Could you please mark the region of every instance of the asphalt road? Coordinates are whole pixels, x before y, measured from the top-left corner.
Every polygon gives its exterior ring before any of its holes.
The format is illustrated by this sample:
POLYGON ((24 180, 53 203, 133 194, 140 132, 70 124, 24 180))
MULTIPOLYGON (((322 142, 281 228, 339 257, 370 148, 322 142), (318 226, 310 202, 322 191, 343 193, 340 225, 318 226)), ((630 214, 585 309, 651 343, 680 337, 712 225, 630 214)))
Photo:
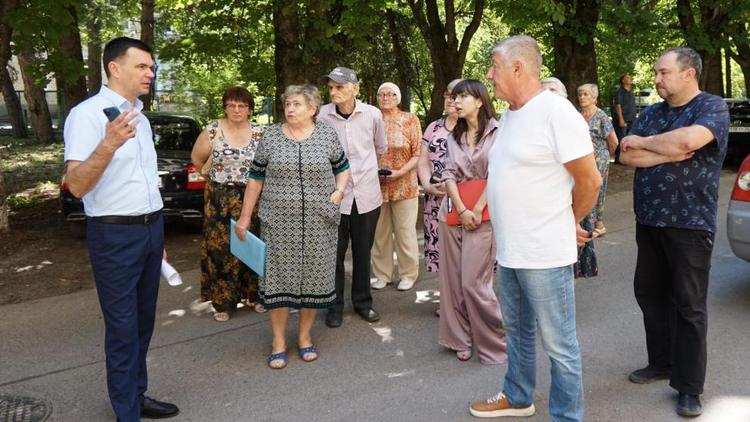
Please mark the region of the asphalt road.
MULTIPOLYGON (((229 323, 215 323, 205 305, 198 304, 198 271, 183 272, 184 285, 176 288, 162 285, 155 333, 149 358, 151 396, 179 404, 182 413, 173 421, 470 421, 467 403, 493 395, 500 388, 506 365, 484 366, 476 358, 464 363, 437 344, 437 319, 433 314, 437 285, 436 277, 423 275, 413 291, 399 292, 390 287, 375 294, 375 306, 383 318, 379 323, 367 324, 348 309, 340 329, 327 329, 319 317, 313 332, 322 357, 314 363, 304 363, 291 352, 288 368, 276 372, 264 365, 272 339, 267 315, 242 310, 229 323)), ((576 282, 578 333, 583 356, 587 421, 679 421, 673 410, 676 393, 664 382, 638 386, 627 381, 627 373, 647 363, 641 317, 632 293, 632 277, 636 253, 630 193, 624 192, 608 197, 606 221, 609 234, 596 244, 601 276, 576 282)), ((107 397, 103 356, 103 325, 94 289, 77 293, 0 307, 0 393, 43 398, 53 405, 52 421, 113 421, 107 397)), ((719 228, 713 260, 709 298, 708 374, 705 390, 705 413, 697 421, 750 422, 750 328, 750 264, 733 257, 726 239, 725 212, 733 174, 723 174, 719 228)), ((537 414, 528 421, 548 421, 549 362, 539 345, 536 403, 537 414)), ((291 318, 289 346, 294 347, 296 318, 291 318)))

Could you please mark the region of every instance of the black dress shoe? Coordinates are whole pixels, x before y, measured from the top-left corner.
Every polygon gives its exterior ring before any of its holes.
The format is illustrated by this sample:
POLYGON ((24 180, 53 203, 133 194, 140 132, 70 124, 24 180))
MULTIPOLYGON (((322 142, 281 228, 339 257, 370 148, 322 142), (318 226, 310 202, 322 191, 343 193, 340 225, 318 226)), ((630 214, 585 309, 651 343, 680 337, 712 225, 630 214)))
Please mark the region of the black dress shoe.
POLYGON ((654 367, 650 365, 647 367, 633 371, 629 376, 629 380, 634 383, 641 384, 646 384, 651 383, 658 380, 666 379, 670 379, 670 370, 668 369, 654 367))
POLYGON ((699 395, 694 395, 679 393, 678 398, 676 409, 676 413, 681 416, 692 417, 701 415, 703 410, 699 395))
POLYGON ((160 419, 173 417, 179 414, 179 410, 177 406, 171 403, 161 402, 148 397, 144 395, 140 410, 140 417, 148 419, 160 419))
POLYGON ((363 319, 368 322, 375 322, 380 320, 380 317, 378 313, 371 308, 367 308, 369 309, 357 309, 356 311, 359 316, 363 319))
POLYGON ((325 322, 328 327, 332 328, 336 328, 341 326, 342 324, 342 313, 333 311, 329 311, 326 316, 325 322))

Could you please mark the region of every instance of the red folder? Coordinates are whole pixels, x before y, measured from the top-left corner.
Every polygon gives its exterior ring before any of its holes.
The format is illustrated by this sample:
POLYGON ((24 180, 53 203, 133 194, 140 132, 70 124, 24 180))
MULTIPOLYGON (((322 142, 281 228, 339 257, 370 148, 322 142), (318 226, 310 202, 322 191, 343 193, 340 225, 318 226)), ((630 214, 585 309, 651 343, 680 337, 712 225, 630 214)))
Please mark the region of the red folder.
MULTIPOLYGON (((484 191, 487 183, 487 179, 476 179, 457 184, 458 192, 461 199, 464 205, 467 209, 472 210, 484 191)), ((460 225, 461 221, 455 206, 450 208, 446 218, 446 223, 450 225, 460 225)), ((488 209, 489 208, 485 205, 482 214, 482 221, 487 221, 490 219, 488 209)))

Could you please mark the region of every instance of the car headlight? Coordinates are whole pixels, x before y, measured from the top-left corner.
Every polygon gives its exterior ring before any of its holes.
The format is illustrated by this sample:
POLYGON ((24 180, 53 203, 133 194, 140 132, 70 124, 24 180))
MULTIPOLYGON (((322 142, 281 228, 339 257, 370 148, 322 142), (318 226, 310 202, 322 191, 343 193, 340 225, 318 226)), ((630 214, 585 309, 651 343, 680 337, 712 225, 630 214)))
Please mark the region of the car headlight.
POLYGON ((750 191, 750 171, 746 171, 738 177, 737 182, 737 186, 744 191, 750 191))

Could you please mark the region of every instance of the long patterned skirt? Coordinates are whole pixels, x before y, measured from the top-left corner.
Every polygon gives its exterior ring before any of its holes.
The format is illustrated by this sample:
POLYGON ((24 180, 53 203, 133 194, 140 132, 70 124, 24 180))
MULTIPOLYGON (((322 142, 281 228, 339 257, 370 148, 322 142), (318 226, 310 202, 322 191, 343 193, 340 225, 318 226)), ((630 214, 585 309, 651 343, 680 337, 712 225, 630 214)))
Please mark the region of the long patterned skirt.
MULTIPOLYGON (((230 217, 236 220, 240 217, 245 187, 230 186, 208 181, 204 194, 205 203, 204 212, 203 240, 201 246, 201 301, 211 301, 216 312, 232 312, 241 298, 252 302, 258 302, 258 276, 230 252, 230 217)), ((251 222, 250 231, 259 236, 260 226, 257 214, 258 206, 256 205, 251 222)))

